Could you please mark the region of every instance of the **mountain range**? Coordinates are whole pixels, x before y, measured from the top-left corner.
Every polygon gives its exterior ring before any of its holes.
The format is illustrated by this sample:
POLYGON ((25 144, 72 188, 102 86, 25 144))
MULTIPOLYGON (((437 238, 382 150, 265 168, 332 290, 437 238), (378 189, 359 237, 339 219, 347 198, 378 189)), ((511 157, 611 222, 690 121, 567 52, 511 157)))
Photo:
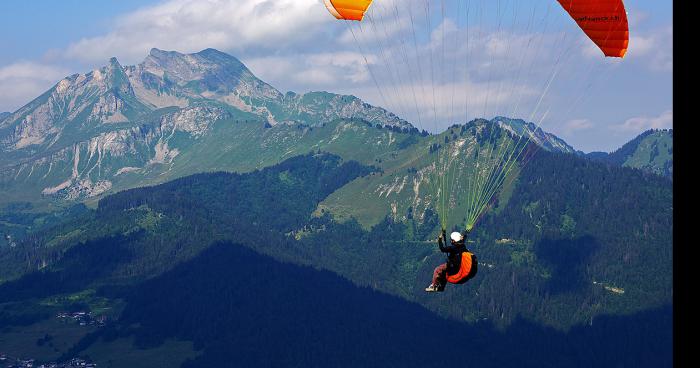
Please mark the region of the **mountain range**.
POLYGON ((673 129, 651 129, 642 133, 638 136, 615 151, 610 153, 598 152, 593 152, 586 155, 587 157, 620 166, 636 168, 670 178, 673 178, 673 129))
MULTIPOLYGON (((287 157, 314 149, 324 150, 369 163, 399 147, 417 146, 391 167, 382 166, 386 170, 395 170, 424 155, 422 149, 453 135, 457 126, 436 135, 420 132, 408 122, 379 107, 372 106, 353 96, 338 95, 326 92, 283 93, 256 77, 236 58, 213 49, 190 54, 153 49, 144 61, 136 66, 122 66, 115 57, 106 65, 87 73, 68 76, 36 99, 0 120, 0 193, 4 193, 0 204, 11 201, 44 202, 55 200, 88 201, 124 189, 158 183, 198 172, 222 170, 243 172, 277 163, 287 157), (407 140, 403 134, 407 132, 414 136, 407 140), (355 150, 361 144, 366 150, 355 150)), ((498 117, 491 120, 477 119, 470 124, 497 123, 498 127, 518 136, 530 133, 534 142, 545 149, 560 152, 576 152, 573 147, 557 137, 521 120, 498 117)), ((668 166, 673 156, 662 155, 654 165, 668 166)), ((650 169, 649 164, 631 159, 626 165, 650 169)), ((372 190, 393 185, 385 181, 374 183, 372 190)))
MULTIPOLYGON (((385 126, 416 129, 386 110, 371 106, 354 97, 320 92, 299 95, 291 92, 284 94, 257 78, 236 58, 212 49, 188 55, 154 49, 140 65, 123 67, 114 57, 105 66, 84 74, 77 74, 64 78, 42 95, 2 120, 0 124, 0 166, 3 172, 3 182, 19 181, 29 185, 18 190, 19 198, 37 198, 37 194, 74 199, 94 197, 111 189, 127 187, 134 184, 118 185, 123 174, 136 172, 140 175, 164 176, 182 161, 177 156, 186 156, 190 147, 201 147, 204 140, 212 136, 212 127, 219 121, 255 122, 267 127, 297 124, 320 125, 342 117, 360 118, 385 126)), ((194 164, 206 170, 207 157, 194 164)), ((244 137, 230 137, 232 141, 240 141, 244 137)))
MULTIPOLYGON (((323 92, 282 93, 254 76, 239 60, 211 48, 191 55, 153 49, 141 64, 123 67, 115 58, 102 68, 64 78, 46 93, 0 121, 0 231, 5 235, 0 244, 0 344, 14 354, 30 354, 44 362, 87 356, 102 366, 311 366, 437 366, 478 363, 483 366, 662 366, 670 361, 673 288, 673 184, 658 167, 672 167, 672 131, 650 132, 613 153, 582 154, 559 138, 524 120, 504 116, 455 124, 432 135, 385 110, 352 97, 323 92), (432 296, 424 292, 434 267, 445 260, 434 244, 440 224, 434 205, 440 193, 430 179, 440 174, 434 162, 462 157, 460 147, 471 155, 488 142, 511 143, 526 135, 531 141, 527 165, 520 161, 513 181, 507 183, 468 240, 478 257, 479 273, 471 282, 432 296), (86 310, 109 321, 105 328, 80 327, 57 321, 56 314, 86 310), (464 346, 460 354, 425 354, 443 333, 464 346)), ((445 196, 450 224, 463 222, 469 188, 463 184, 481 169, 470 160, 455 160, 454 190, 445 196)))
POLYGON ((485 366, 539 366, 545 362, 561 366, 657 366, 667 364, 671 353, 672 253, 672 184, 666 179, 565 154, 541 151, 523 171, 508 200, 489 214, 469 238, 479 260, 477 277, 463 286, 450 285, 444 293, 429 296, 423 291, 436 265, 445 260, 433 242, 438 222, 431 210, 387 217, 367 230, 353 219, 337 222, 328 213, 311 216, 320 204, 350 183, 380 175, 378 169, 326 153, 311 153, 286 159, 280 164, 243 174, 221 172, 191 175, 155 186, 127 190, 102 198, 95 210, 75 211, 50 227, 17 241, 14 247, 0 247, 0 342, 14 354, 31 354, 42 361, 65 360, 78 356, 116 367, 166 364, 186 366, 226 366, 232 363, 264 366, 304 363, 308 366, 371 364, 437 366, 478 361, 485 366), (431 343, 434 329, 458 341, 470 341, 459 354, 410 354, 431 343), (109 321, 105 328, 80 328, 54 320, 66 311, 88 311, 109 321))

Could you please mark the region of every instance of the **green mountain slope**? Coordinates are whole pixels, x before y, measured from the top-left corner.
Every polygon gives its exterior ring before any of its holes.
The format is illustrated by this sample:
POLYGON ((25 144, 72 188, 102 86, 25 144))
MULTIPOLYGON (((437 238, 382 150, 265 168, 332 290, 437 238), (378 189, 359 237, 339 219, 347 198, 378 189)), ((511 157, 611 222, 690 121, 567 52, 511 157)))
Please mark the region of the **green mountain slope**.
POLYGON ((635 168, 673 179, 673 130, 659 130, 651 129, 641 134, 631 141, 627 143, 617 150, 609 154, 595 153, 588 155, 593 159, 607 162, 621 166, 635 168))
MULTIPOLYGON (((418 133, 414 127, 384 109, 367 104, 355 97, 322 92, 283 94, 256 77, 235 57, 210 48, 191 55, 153 49, 144 62, 135 66, 122 66, 113 57, 108 65, 85 74, 78 74, 65 78, 44 94, 0 121, 0 204, 24 201, 44 205, 54 200, 80 201, 94 199, 120 189, 161 182, 179 176, 214 170, 242 170, 261 167, 268 159, 245 154, 246 162, 238 164, 235 157, 222 160, 227 162, 210 162, 211 157, 221 157, 232 141, 252 148, 262 140, 272 145, 281 143, 256 134, 268 131, 257 127, 278 128, 275 138, 290 125, 304 131, 342 119, 361 120, 370 124, 418 133), (247 123, 244 129, 226 127, 240 123, 247 123), (198 151, 209 156, 197 156, 198 151)), ((302 142, 296 152, 308 147, 302 142)), ((265 152, 272 157, 280 152, 265 152)))
MULTIPOLYGON (((370 178, 354 182, 322 204, 321 209, 330 210, 339 218, 355 217, 365 226, 376 224, 388 213, 403 214, 410 206, 417 214, 434 205, 437 189, 435 183, 437 153, 431 153, 431 146, 438 144, 449 147, 457 156, 449 161, 461 166, 455 180, 464 179, 473 174, 474 165, 468 161, 459 161, 467 154, 459 154, 458 150, 469 151, 477 142, 477 133, 494 131, 502 145, 518 139, 508 131, 522 132, 522 121, 499 118, 492 121, 478 120, 463 126, 456 125, 444 133, 430 136, 413 129, 377 125, 362 119, 338 119, 317 125, 290 123, 270 125, 252 115, 223 105, 213 106, 206 104, 172 110, 166 109, 140 126, 102 134, 90 140, 56 152, 36 160, 7 169, 0 183, 6 193, 5 200, 33 202, 38 198, 74 201, 93 201, 103 195, 130 188, 159 183, 199 172, 222 171, 246 172, 278 163, 289 157, 319 150, 334 153, 346 159, 380 167, 383 172, 370 178)), ((465 202, 455 200, 466 197, 469 188, 456 185, 450 205, 453 217, 464 211, 465 202)), ((549 137, 541 136, 541 142, 556 142, 549 137)))
MULTIPOLYGON (((419 305, 366 288, 360 288, 332 273, 275 261, 236 244, 218 242, 191 259, 156 277, 127 286, 104 288, 94 293, 72 294, 77 307, 90 298, 120 301, 120 316, 109 320, 104 327, 80 326, 76 323, 48 320, 25 327, 11 325, 0 332, 4 350, 10 356, 35 357, 37 364, 80 356, 105 367, 134 367, 289 366, 302 365, 306 367, 405 366, 436 367, 477 364, 481 367, 521 366, 532 367, 547 365, 562 367, 613 366, 658 367, 672 361, 671 308, 666 307, 626 316, 600 316, 591 324, 579 325, 565 333, 520 319, 505 329, 499 329, 487 320, 472 324, 440 318, 419 305), (459 346, 458 354, 425 354, 423 349, 436 343, 433 335, 425 331, 438 331, 445 341, 470 342, 459 346)), ((124 259, 112 259, 117 264, 124 259)))
POLYGON ((81 140, 107 130, 113 130, 117 127, 131 124, 148 113, 149 109, 136 96, 122 67, 116 59, 111 58, 108 65, 85 74, 77 74, 64 78, 49 90, 5 119, 0 124, 0 150, 3 154, 0 163, 4 167, 20 159, 26 160, 37 154, 41 154, 47 150, 61 149, 81 140))
POLYGON ((278 163, 288 157, 320 150, 337 154, 344 158, 380 167, 382 172, 367 179, 356 181, 324 202, 318 210, 332 212, 337 219, 355 218, 366 227, 376 224, 389 212, 397 219, 409 210, 421 217, 428 208, 435 207, 438 193, 437 176, 445 175, 438 166, 453 165, 455 185, 445 206, 447 214, 457 222, 462 221, 470 189, 464 179, 488 173, 469 158, 467 153, 483 150, 492 132, 496 138, 490 143, 505 146, 530 135, 533 143, 547 150, 573 152, 573 148, 554 136, 523 120, 498 117, 490 121, 480 119, 464 125, 455 125, 437 136, 422 132, 385 110, 369 105, 354 97, 321 92, 283 94, 257 78, 236 58, 212 49, 189 55, 153 49, 141 65, 122 67, 114 58, 107 67, 61 82, 46 94, 50 102, 32 102, 3 123, 6 132, 0 183, 0 206, 25 201, 44 211, 53 206, 66 206, 78 201, 93 204, 102 196, 125 189, 156 184, 198 172, 223 171, 246 172, 278 163), (77 108, 73 100, 97 99, 91 109, 105 110, 104 93, 111 94, 115 91, 139 104, 141 113, 119 123, 98 121, 91 125, 94 129, 80 130, 81 119, 59 120, 66 113, 55 107, 56 95, 73 96, 66 108, 72 115, 86 108, 77 108), (34 129, 20 116, 40 114, 29 120, 47 129, 34 129), (27 138, 13 130, 13 126, 34 132, 27 138), (450 153, 439 163, 442 150, 450 153))
MULTIPOLYGON (((444 295, 426 295, 422 290, 429 282, 432 269, 444 259, 432 241, 439 227, 433 211, 427 210, 419 220, 418 214, 395 220, 390 216, 366 231, 354 219, 340 224, 327 215, 311 216, 319 202, 349 183, 382 176, 359 165, 323 154, 289 159, 278 166, 248 174, 219 174, 195 175, 154 187, 129 190, 102 199, 96 212, 32 238, 14 248, 1 252, 2 278, 9 281, 35 269, 51 270, 71 249, 88 257, 92 248, 97 259, 76 261, 75 276, 37 278, 32 284, 6 284, 18 293, 28 292, 40 299, 56 293, 72 293, 106 284, 131 282, 165 272, 175 265, 187 261, 216 241, 238 242, 280 260, 331 270, 357 283, 418 302, 443 315, 472 322, 485 319, 504 327, 519 317, 561 329, 588 322, 602 314, 631 314, 672 303, 672 189, 669 181, 626 168, 614 168, 570 155, 540 152, 522 172, 508 202, 485 218, 472 236, 471 246, 479 257, 479 275, 464 286, 450 287, 444 295), (101 262, 99 246, 111 242, 99 239, 116 239, 127 248, 110 258, 123 260, 112 268, 99 267, 99 273, 89 277, 83 276, 101 262), (77 264, 88 265, 84 272, 77 264)), ((7 290, 5 302, 16 298, 7 290)))
MULTIPOLYGON (((97 310, 108 309, 114 319, 145 280, 158 279, 158 287, 169 295, 168 275, 189 274, 214 260, 205 256, 216 244, 240 244, 277 260, 329 270, 361 286, 369 287, 416 303, 442 316, 471 323, 487 323, 500 329, 517 327, 520 320, 557 333, 538 331, 550 339, 562 337, 559 333, 617 315, 620 319, 664 309, 673 303, 673 254, 672 182, 631 168, 672 176, 672 131, 649 131, 611 155, 596 157, 608 164, 577 157, 572 147, 534 124, 504 117, 455 124, 439 134, 427 135, 387 111, 351 97, 326 92, 282 93, 257 78, 236 58, 211 49, 188 55, 154 49, 141 65, 123 67, 115 59, 98 71, 67 77, 48 92, 0 122, 0 324, 19 326, 43 322, 73 301, 97 310), (528 154, 513 160, 512 174, 493 202, 482 204, 493 210, 480 220, 468 244, 479 256, 479 275, 464 286, 450 287, 445 294, 427 295, 423 291, 434 268, 444 260, 433 242, 439 227, 439 209, 449 228, 465 224, 465 214, 475 205, 473 180, 487 175, 502 147, 521 147, 528 154), (445 195, 436 178, 449 177, 449 189, 445 195), (69 207, 80 202, 95 208, 69 207)), ((140 332, 128 331, 110 346, 116 336, 86 335, 75 351, 109 351, 113 347, 137 345, 164 331, 145 326, 140 332)), ((147 298, 131 306, 124 323, 149 323, 159 317, 138 315, 136 304, 150 308, 171 308, 147 298)), ((178 357, 196 357, 200 348, 171 340, 179 333, 164 333, 165 350, 177 345, 178 357)), ((75 331, 64 332, 76 341, 75 331)))

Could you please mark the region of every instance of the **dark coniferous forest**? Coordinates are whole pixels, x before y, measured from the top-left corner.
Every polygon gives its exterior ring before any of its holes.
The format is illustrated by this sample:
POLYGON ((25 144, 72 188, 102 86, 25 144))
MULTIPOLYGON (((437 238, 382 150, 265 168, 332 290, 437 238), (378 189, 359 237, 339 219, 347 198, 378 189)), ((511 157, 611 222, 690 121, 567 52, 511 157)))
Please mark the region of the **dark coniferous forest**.
POLYGON ((353 221, 337 222, 328 214, 310 215, 327 195, 358 177, 382 174, 378 169, 317 152, 287 160, 279 165, 247 174, 214 173, 194 175, 156 186, 125 191, 102 199, 95 211, 76 211, 75 218, 26 239, 4 258, 27 266, 51 259, 50 266, 34 272, 5 270, 4 278, 20 275, 0 285, 0 326, 11 328, 49 319, 62 310, 90 309, 97 299, 120 307, 106 326, 84 336, 58 358, 89 357, 90 347, 132 337, 135 349, 154 349, 170 339, 192 341, 196 353, 182 367, 227 366, 405 366, 420 367, 458 365, 541 367, 663 367, 672 365, 671 249, 666 246, 672 230, 670 180, 635 170, 610 166, 571 155, 539 153, 521 174, 509 202, 484 219, 470 246, 486 265, 471 283, 451 287, 442 295, 424 295, 433 267, 444 259, 431 243, 438 223, 434 213, 425 213, 425 222, 396 222, 390 217, 368 230, 353 221), (44 302, 53 296, 74 294, 92 289, 91 297, 50 305, 44 302), (529 243, 500 245, 504 238, 529 239, 529 243), (609 291, 617 285, 633 285, 619 295, 609 291))

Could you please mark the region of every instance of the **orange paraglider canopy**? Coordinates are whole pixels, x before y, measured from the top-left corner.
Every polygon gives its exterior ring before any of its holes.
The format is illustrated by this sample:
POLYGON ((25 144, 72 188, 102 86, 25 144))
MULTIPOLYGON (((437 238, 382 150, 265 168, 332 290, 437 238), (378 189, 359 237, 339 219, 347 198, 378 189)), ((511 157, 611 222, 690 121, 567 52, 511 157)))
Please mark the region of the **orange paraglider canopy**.
POLYGON ((558 0, 561 5, 577 23, 586 34, 603 52, 606 56, 613 57, 624 57, 628 47, 629 41, 629 30, 627 16, 622 0, 558 0))
POLYGON ((361 21, 363 18, 366 11, 372 2, 372 0, 323 0, 330 13, 338 19, 361 21))
MULTIPOLYGON (((629 29, 626 11, 622 0, 557 0, 561 5, 577 23, 586 34, 603 52, 607 57, 624 57, 629 43, 629 29)), ((330 13, 338 19, 362 21, 367 10, 374 0, 324 0, 325 5, 330 13)))

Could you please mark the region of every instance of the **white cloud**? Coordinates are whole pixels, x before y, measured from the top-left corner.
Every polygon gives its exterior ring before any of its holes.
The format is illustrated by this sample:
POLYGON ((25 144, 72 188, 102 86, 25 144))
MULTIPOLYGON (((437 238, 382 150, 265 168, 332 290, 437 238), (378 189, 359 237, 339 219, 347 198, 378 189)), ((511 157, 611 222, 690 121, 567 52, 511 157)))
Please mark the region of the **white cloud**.
MULTIPOLYGON (((379 90, 373 81, 361 54, 347 51, 333 53, 307 54, 246 59, 245 62, 255 74, 279 88, 303 92, 311 90, 324 90, 355 95, 370 103, 384 107, 417 125, 430 130, 484 115, 531 114, 534 103, 541 93, 540 86, 531 85, 525 81, 518 82, 504 78, 492 80, 470 80, 462 71, 445 73, 443 80, 431 78, 428 68, 424 65, 422 76, 407 74, 408 64, 398 61, 388 64, 375 55, 365 55, 368 59, 372 72, 378 80, 379 90), (436 116, 440 121, 434 122, 436 116)), ((412 63, 412 71, 417 71, 412 63)))
POLYGON ((35 98, 47 90, 52 86, 60 79, 70 73, 62 67, 32 62, 18 62, 0 68, 0 111, 14 111, 31 100, 35 98))
MULTIPOLYGON (((368 82, 369 76, 366 67, 365 59, 359 53, 346 51, 345 52, 327 53, 323 53, 311 55, 306 58, 306 63, 313 68, 334 68, 334 74, 338 76, 335 80, 339 82, 344 81, 350 81, 354 83, 368 82)), ((371 64, 374 59, 371 55, 367 60, 371 64)))
POLYGON ((62 68, 50 65, 41 64, 33 62, 18 62, 0 68, 0 82, 15 79, 27 79, 49 81, 56 82, 56 78, 65 77, 66 71, 62 68))
POLYGON ((284 88, 284 85, 277 85, 281 80, 285 80, 298 70, 298 61, 289 57, 277 56, 264 56, 266 57, 244 58, 241 61, 258 77, 278 87, 284 88))
MULTIPOLYGON (((649 15, 644 12, 629 12, 628 18, 630 33, 628 49, 624 59, 623 63, 628 64, 640 64, 645 68, 657 72, 670 72, 673 68, 673 27, 671 23, 663 26, 645 27, 645 25, 650 19, 649 15)), ((593 59, 602 57, 600 49, 585 36, 582 33, 581 38, 586 42, 582 53, 589 58, 593 59)))
POLYGON ((628 23, 630 27, 635 29, 640 27, 645 22, 650 18, 650 14, 648 12, 641 9, 627 7, 627 11, 628 23))
MULTIPOLYGON (((415 123, 420 119, 427 130, 432 124, 435 115, 439 125, 474 117, 513 116, 538 122, 551 109, 548 120, 569 122, 560 125, 572 133, 593 134, 587 125, 602 121, 601 116, 584 115, 591 120, 570 120, 571 105, 585 109, 580 95, 585 92, 595 95, 596 90, 590 87, 593 71, 608 70, 597 65, 600 60, 610 64, 600 51, 554 3, 544 6, 539 2, 478 2, 446 1, 446 9, 441 9, 441 3, 422 0, 389 0, 374 3, 366 22, 339 22, 328 14, 322 0, 164 0, 157 5, 145 7, 119 17, 101 36, 81 38, 59 52, 51 51, 49 57, 58 55, 72 62, 104 63, 110 56, 117 56, 124 65, 141 62, 151 47, 188 53, 212 47, 239 57, 257 76, 283 91, 324 90, 355 95, 372 104, 381 105, 415 123), (561 68, 542 102, 538 102, 557 66, 561 68), (355 42, 347 27, 354 30, 361 48, 355 42), (472 4, 467 24, 465 4, 472 4), (560 54, 566 55, 560 65, 554 65, 560 54), (501 26, 497 23, 496 14, 502 14, 501 26), (431 13, 429 29, 426 11, 431 13), (596 57, 580 57, 587 52, 596 57), (375 77, 382 91, 374 85, 375 77)), ((624 75, 638 79, 640 70, 670 70, 672 66, 672 27, 647 26, 647 19, 655 15, 630 12, 630 22, 634 29, 628 55, 618 68, 617 59, 606 76, 624 75)), ((48 78, 34 78, 18 69, 7 73, 28 76, 21 81, 15 76, 12 83, 0 78, 0 101, 9 106, 27 102, 68 73, 39 72, 48 78)), ((620 103, 611 99, 609 104, 598 102, 596 110, 619 109, 620 103)), ((618 94, 620 99, 634 99, 645 91, 641 89, 618 94)), ((632 109, 620 113, 623 117, 639 115, 632 109)), ((627 126, 644 125, 640 120, 631 119, 627 126)), ((661 104, 656 111, 662 111, 667 105, 661 104)))
MULTIPOLYGON (((338 40, 345 44, 354 44, 356 38, 365 44, 370 39, 376 43, 388 42, 391 40, 408 33, 411 24, 411 20, 409 10, 413 9, 411 5, 407 5, 407 0, 384 0, 380 2, 374 2, 368 10, 365 16, 365 21, 361 22, 352 22, 350 27, 345 27, 346 29, 338 40)), ((413 14, 415 20, 417 15, 413 14)))
MULTIPOLYGON (((626 64, 639 64, 647 69, 658 72, 670 72, 673 68, 673 26, 669 24, 661 27, 647 28, 641 26, 647 19, 646 14, 637 14, 639 15, 629 17, 630 27, 630 33, 628 49, 624 58, 618 62, 626 64)), ((582 44, 582 54, 588 58, 593 60, 601 58, 603 54, 597 45, 589 40, 590 39, 582 33, 577 37, 581 38, 578 42, 582 44)), ((613 58, 612 61, 617 60, 613 58)))
POLYGON ((171 0, 155 6, 146 7, 119 18, 110 32, 101 36, 84 38, 70 45, 64 53, 65 57, 86 61, 102 61, 113 55, 128 62, 140 61, 151 47, 176 50, 183 52, 192 52, 211 47, 226 50, 240 50, 247 47, 257 47, 270 50, 281 49, 324 34, 319 25, 333 21, 320 0, 171 0))
POLYGON ((646 32, 630 36, 630 40, 629 49, 627 57, 631 62, 640 62, 645 64, 650 70, 666 72, 672 71, 673 67, 673 29, 671 25, 666 27, 653 29, 646 32))
POLYGON ((397 14, 390 13, 386 8, 374 8, 371 14, 381 11, 388 18, 390 30, 371 33, 371 21, 363 26, 356 22, 349 24, 359 42, 349 36, 349 30, 341 27, 344 37, 350 37, 348 42, 330 43, 326 47, 334 52, 286 53, 272 57, 254 58, 245 60, 260 77, 279 87, 300 91, 323 89, 336 92, 353 94, 371 103, 381 105, 417 125, 432 125, 436 115, 440 126, 477 117, 491 117, 496 115, 517 116, 537 122, 556 102, 558 97, 557 87, 572 90, 583 89, 586 84, 574 82, 573 78, 585 79, 592 69, 587 65, 583 69, 571 52, 559 65, 568 69, 558 73, 555 84, 539 105, 537 100, 547 89, 547 83, 553 76, 561 50, 581 41, 578 28, 568 31, 568 39, 560 33, 548 32, 546 22, 536 22, 547 9, 540 9, 538 15, 528 11, 528 17, 506 19, 504 27, 481 22, 479 10, 471 9, 469 28, 464 20, 447 18, 439 22, 434 22, 430 31, 426 28, 424 8, 416 7, 410 16, 407 10, 410 6, 402 6, 397 14), (417 31, 417 40, 413 36, 413 30, 417 31), (377 80, 378 90, 373 80, 377 80))
MULTIPOLYGON (((349 84, 355 85, 367 83, 370 79, 365 60, 360 53, 349 51, 337 51, 339 52, 304 53, 256 58, 244 59, 244 63, 250 68, 252 72, 262 79, 280 88, 308 90, 323 88, 331 90, 335 90, 349 84)), ((371 63, 374 59, 371 55, 367 61, 371 63)))
POLYGON ((615 130, 623 132, 639 133, 651 129, 669 129, 673 128, 673 110, 668 110, 656 117, 650 117, 646 116, 630 118, 623 123, 612 127, 615 130))
POLYGON ((82 39, 70 45, 63 54, 68 57, 88 61, 102 61, 115 55, 125 63, 140 62, 151 47, 191 52, 211 47, 227 51, 242 58, 261 78, 282 89, 306 90, 323 88, 329 90, 347 89, 348 84, 356 89, 374 86, 372 73, 388 99, 405 99, 408 89, 395 85, 400 83, 422 87, 429 83, 444 94, 439 94, 441 102, 452 92, 449 83, 458 85, 457 92, 469 90, 475 95, 471 100, 488 102, 489 108, 508 99, 515 106, 522 98, 523 86, 530 85, 527 90, 542 89, 541 85, 551 74, 557 50, 564 46, 548 47, 562 40, 559 34, 551 33, 542 19, 548 13, 548 9, 538 8, 522 13, 527 16, 516 17, 516 9, 509 6, 502 9, 503 26, 484 16, 498 14, 496 4, 475 5, 467 14, 462 2, 449 2, 444 10, 439 4, 426 9, 423 1, 389 0, 373 4, 365 22, 339 22, 328 14, 321 0, 170 0, 158 5, 143 8, 119 18, 110 32, 101 36, 82 39), (349 34, 348 27, 354 30, 360 47, 349 34), (428 13, 432 18, 428 30, 428 13))
MULTIPOLYGON (((460 80, 447 82, 426 87, 417 80, 405 80, 395 84, 387 83, 380 83, 380 91, 372 84, 354 86, 343 91, 358 96, 373 104, 382 106, 413 123, 417 126, 432 131, 442 129, 454 123, 461 123, 479 117, 492 117, 496 115, 517 116, 529 115, 538 96, 539 91, 525 84, 502 83, 502 88, 488 87, 486 83, 460 80), (519 112, 514 101, 517 95, 521 100, 519 112)), ((541 112, 534 117, 539 120, 541 112)))
POLYGON ((561 127, 561 131, 565 134, 569 135, 570 134, 590 129, 594 127, 593 123, 587 119, 575 119, 567 122, 561 127))

